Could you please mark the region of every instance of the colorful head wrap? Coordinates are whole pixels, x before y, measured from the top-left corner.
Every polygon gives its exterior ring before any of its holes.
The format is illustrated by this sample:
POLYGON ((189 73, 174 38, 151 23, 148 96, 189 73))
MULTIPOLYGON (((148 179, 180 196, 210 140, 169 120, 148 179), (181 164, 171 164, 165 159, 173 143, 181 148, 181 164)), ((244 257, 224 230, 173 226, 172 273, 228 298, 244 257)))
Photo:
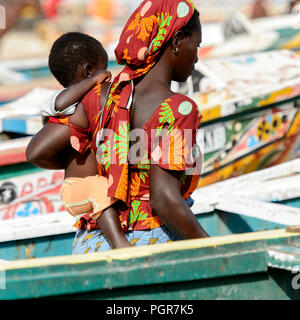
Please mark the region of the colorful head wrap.
POLYGON ((119 94, 122 93, 120 99, 119 107, 126 107, 128 102, 131 91, 131 85, 127 83, 147 73, 155 64, 158 60, 162 47, 174 36, 176 32, 186 25, 191 18, 194 12, 194 6, 190 0, 144 0, 141 4, 130 17, 121 34, 119 42, 115 50, 115 53, 118 64, 125 65, 125 67, 119 75, 115 78, 114 84, 118 84, 120 90, 119 94), (126 85, 119 86, 123 81, 126 85))
POLYGON ((125 151, 120 159, 121 150, 119 153, 116 145, 117 164, 112 163, 106 166, 106 171, 111 178, 119 181, 119 186, 112 184, 109 190, 109 196, 118 198, 126 202, 127 196, 126 186, 120 186, 121 183, 125 184, 128 173, 128 151, 126 161, 125 150, 129 151, 129 109, 131 102, 131 97, 133 90, 132 80, 146 74, 158 61, 161 50, 168 41, 174 37, 175 33, 187 24, 192 17, 194 12, 194 4, 189 0, 145 0, 141 4, 130 17, 120 37, 119 43, 115 50, 116 57, 118 64, 125 64, 124 68, 113 81, 110 93, 103 111, 100 129, 111 128, 119 138, 122 134, 122 139, 118 141, 123 142, 122 151, 125 151), (121 193, 119 189, 123 189, 121 193))
POLYGON ((128 21, 121 35, 119 43, 115 50, 116 57, 119 64, 126 64, 126 66, 120 75, 119 81, 134 79, 148 72, 155 64, 158 59, 161 49, 175 34, 179 30, 188 23, 192 16, 194 11, 194 7, 190 1, 174 0, 150 0, 145 2, 144 0, 128 21))

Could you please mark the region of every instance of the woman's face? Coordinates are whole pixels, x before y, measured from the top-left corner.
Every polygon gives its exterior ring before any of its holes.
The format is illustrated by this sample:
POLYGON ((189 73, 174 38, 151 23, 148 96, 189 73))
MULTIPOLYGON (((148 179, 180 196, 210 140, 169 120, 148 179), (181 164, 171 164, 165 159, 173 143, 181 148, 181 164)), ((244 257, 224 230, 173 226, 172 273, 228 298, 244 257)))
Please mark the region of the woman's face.
POLYGON ((175 81, 182 82, 186 81, 195 69, 194 65, 198 60, 198 49, 202 40, 202 34, 201 25, 199 21, 198 28, 194 29, 191 35, 181 40, 178 58, 176 64, 173 80, 175 81))

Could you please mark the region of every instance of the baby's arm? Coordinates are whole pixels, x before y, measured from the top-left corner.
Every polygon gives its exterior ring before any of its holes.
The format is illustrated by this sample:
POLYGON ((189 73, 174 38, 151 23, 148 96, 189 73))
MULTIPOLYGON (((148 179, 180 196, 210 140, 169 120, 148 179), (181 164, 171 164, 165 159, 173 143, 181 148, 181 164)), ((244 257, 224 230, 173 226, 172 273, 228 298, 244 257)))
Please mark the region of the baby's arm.
POLYGON ((99 218, 97 220, 101 230, 102 230, 105 237, 113 249, 116 248, 129 247, 131 246, 121 228, 118 211, 112 206, 103 211, 99 218))
POLYGON ((89 91, 98 83, 105 81, 111 81, 111 73, 105 70, 105 71, 102 70, 95 73, 94 75, 68 87, 60 92, 57 96, 55 100, 54 107, 56 111, 61 112, 70 106, 74 105, 76 103, 80 102, 84 95, 89 91))

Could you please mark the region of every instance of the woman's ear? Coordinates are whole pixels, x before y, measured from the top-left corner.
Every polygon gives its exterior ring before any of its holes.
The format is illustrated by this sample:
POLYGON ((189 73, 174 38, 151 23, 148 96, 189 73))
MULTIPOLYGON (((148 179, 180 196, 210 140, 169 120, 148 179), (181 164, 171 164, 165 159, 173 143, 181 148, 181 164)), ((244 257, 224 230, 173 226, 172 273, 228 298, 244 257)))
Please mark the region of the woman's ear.
POLYGON ((181 44, 182 39, 184 39, 184 33, 180 30, 176 32, 172 40, 172 42, 171 44, 173 53, 177 56, 180 54, 180 50, 181 44))

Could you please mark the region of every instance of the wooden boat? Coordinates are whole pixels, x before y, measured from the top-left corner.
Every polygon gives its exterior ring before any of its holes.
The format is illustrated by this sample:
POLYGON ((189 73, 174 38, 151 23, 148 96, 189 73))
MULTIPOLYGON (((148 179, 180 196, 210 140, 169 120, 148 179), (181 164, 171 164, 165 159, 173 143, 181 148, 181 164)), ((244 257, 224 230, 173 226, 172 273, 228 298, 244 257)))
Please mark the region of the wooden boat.
MULTIPOLYGON (((196 190, 192 196, 195 201, 192 210, 199 221, 211 237, 278 229, 300 225, 300 182, 299 178, 300 166, 300 158, 273 167, 216 183, 196 190)), ((73 225, 76 219, 64 211, 54 213, 29 215, 24 219, 19 216, 14 219, 2 220, 0 224, 0 259, 11 260, 37 258, 71 254, 75 229, 73 225)))
POLYGON ((204 154, 204 169, 199 187, 232 177, 240 175, 294 159, 299 156, 299 124, 300 118, 298 98, 300 91, 300 61, 298 55, 290 51, 282 50, 228 58, 199 61, 195 72, 185 85, 178 86, 174 84, 174 88, 189 95, 198 105, 203 116, 202 126, 198 134, 199 143, 202 145, 201 149, 204 154))
POLYGON ((0 104, 3 105, 13 101, 27 94, 36 88, 57 89, 61 87, 51 74, 48 67, 48 63, 46 58, 37 58, 33 59, 25 59, 1 61, 0 66, 0 72, 3 76, 0 81, 0 104))
POLYGON ((299 52, 300 46, 300 28, 299 17, 296 13, 292 14, 273 16, 251 20, 246 17, 242 12, 237 11, 233 11, 222 23, 211 23, 203 24, 203 42, 199 51, 199 58, 204 59, 221 58, 244 54, 274 50, 289 49, 299 52))
POLYGON ((280 165, 217 183, 198 189, 193 195, 195 203, 192 209, 198 219, 210 234, 211 238, 145 246, 72 256, 71 251, 74 232, 72 225, 74 218, 66 214, 54 214, 0 223, 0 234, 0 285, 0 299, 54 298, 128 300, 192 300, 241 299, 248 300, 259 299, 272 300, 299 299, 300 245, 300 195, 300 158, 280 165), (148 278, 147 274, 156 275, 148 278))
POLYGON ((113 250, 106 253, 93 253, 76 256, 64 256, 14 261, 0 264, 0 271, 2 290, 0 290, 0 299, 52 298, 118 300, 216 300, 221 299, 226 300, 278 300, 299 299, 299 277, 300 265, 299 254, 300 234, 292 230, 281 229, 276 230, 217 237, 201 240, 190 240, 152 246, 113 250))

